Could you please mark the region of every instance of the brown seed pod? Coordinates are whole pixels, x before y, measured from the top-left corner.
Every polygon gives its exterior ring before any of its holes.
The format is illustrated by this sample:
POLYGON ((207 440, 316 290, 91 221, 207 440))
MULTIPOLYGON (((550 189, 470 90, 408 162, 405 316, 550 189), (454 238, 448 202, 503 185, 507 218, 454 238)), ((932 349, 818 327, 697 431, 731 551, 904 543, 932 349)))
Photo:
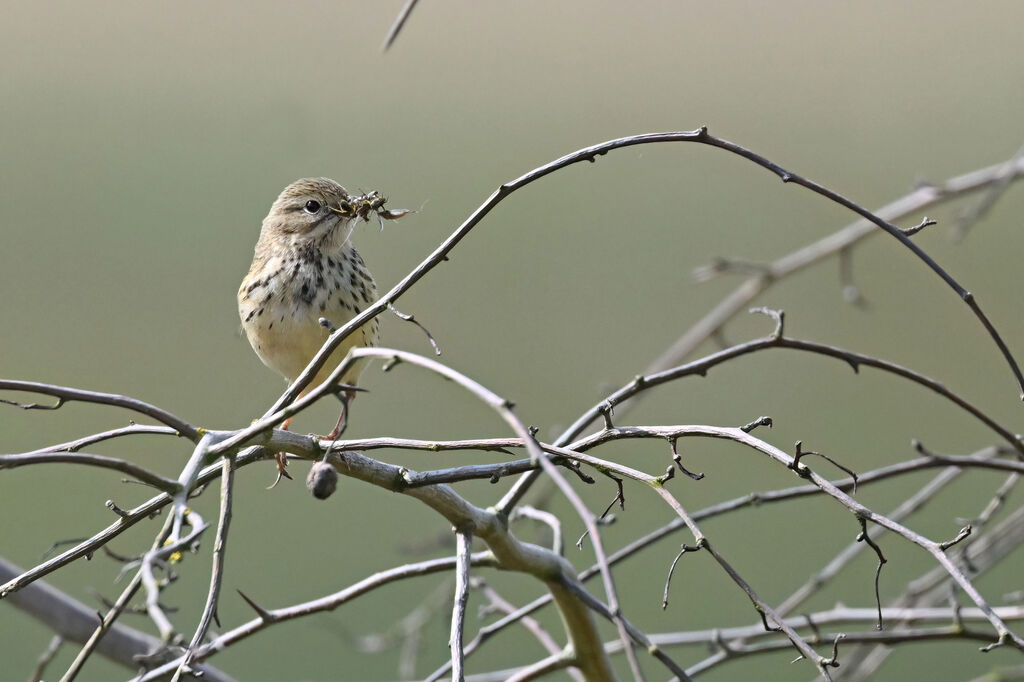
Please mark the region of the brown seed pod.
POLYGON ((317 461, 311 468, 306 480, 307 488, 315 498, 323 500, 331 496, 337 488, 339 476, 337 471, 332 464, 322 461, 317 461))

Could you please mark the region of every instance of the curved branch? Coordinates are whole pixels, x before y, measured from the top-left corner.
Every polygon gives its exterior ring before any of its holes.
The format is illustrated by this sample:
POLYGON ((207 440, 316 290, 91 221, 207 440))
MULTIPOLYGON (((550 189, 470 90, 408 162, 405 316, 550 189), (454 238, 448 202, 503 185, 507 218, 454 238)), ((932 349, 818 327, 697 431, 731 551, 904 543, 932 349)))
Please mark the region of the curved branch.
POLYGON ((174 492, 179 488, 176 480, 164 477, 126 460, 114 457, 88 453, 55 451, 51 452, 0 455, 0 470, 38 464, 57 463, 70 463, 114 470, 119 471, 164 492, 174 492))
MULTIPOLYGON (((148 416, 163 424, 170 427, 191 440, 196 441, 200 436, 199 429, 166 410, 140 400, 123 395, 89 391, 62 386, 35 382, 0 379, 0 390, 7 390, 34 393, 58 398, 57 408, 64 402, 82 402, 120 407, 148 416)), ((2 399, 2 402, 27 409, 35 409, 40 406, 32 404, 24 404, 2 399)))
MULTIPOLYGON (((705 315, 685 333, 646 370, 646 374, 655 373, 676 365, 721 329, 725 323, 750 306, 754 299, 777 282, 833 255, 847 252, 851 246, 878 232, 874 224, 865 219, 861 219, 833 233, 765 265, 761 271, 742 282, 713 309, 705 315)), ((906 195, 878 209, 875 213, 890 223, 947 201, 1018 179, 1024 174, 1024 158, 1017 156, 1008 161, 953 177, 940 184, 925 184, 906 195)))
POLYGON ((962 409, 997 434, 1018 452, 1024 455, 1024 437, 1000 424, 979 408, 935 379, 900 365, 868 355, 854 352, 835 346, 774 335, 736 345, 680 366, 636 378, 591 407, 558 439, 558 443, 575 438, 606 411, 649 388, 687 376, 705 376, 708 370, 727 361, 745 355, 773 348, 797 350, 839 359, 852 366, 856 372, 859 365, 866 365, 903 378, 926 388, 945 398, 962 409))
POLYGON ((972 310, 1002 353, 1013 373, 1024 398, 1024 376, 1013 356, 972 295, 906 236, 899 228, 839 194, 786 170, 762 156, 726 140, 712 136, 704 127, 692 131, 653 133, 618 138, 578 150, 530 171, 498 188, 440 245, 396 285, 328 337, 327 341, 303 371, 268 411, 267 415, 277 412, 294 401, 320 370, 337 347, 357 329, 392 305, 429 271, 445 260, 458 243, 498 204, 514 192, 558 170, 583 161, 591 162, 613 150, 640 145, 674 142, 692 142, 714 146, 738 155, 776 174, 784 181, 801 185, 851 210, 892 235, 924 262, 957 293, 972 310))
POLYGON ((999 637, 998 644, 1010 643, 1017 649, 1024 651, 1024 640, 1008 628, 961 570, 945 554, 948 545, 932 541, 885 516, 876 513, 852 498, 829 481, 805 466, 796 464, 790 455, 740 429, 697 425, 691 426, 623 427, 604 431, 594 437, 595 442, 645 434, 653 438, 707 437, 734 441, 760 452, 792 469, 800 476, 807 479, 852 512, 859 519, 886 528, 928 552, 970 598, 986 615, 999 637))

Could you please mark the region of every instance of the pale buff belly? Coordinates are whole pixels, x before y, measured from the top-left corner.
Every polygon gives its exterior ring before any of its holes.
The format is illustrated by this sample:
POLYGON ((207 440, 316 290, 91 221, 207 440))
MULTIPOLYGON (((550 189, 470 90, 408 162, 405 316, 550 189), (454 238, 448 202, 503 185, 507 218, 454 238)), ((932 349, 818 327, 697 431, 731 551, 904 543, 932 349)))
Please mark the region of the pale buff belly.
MULTIPOLYGON (((283 315, 279 312, 276 319, 267 322, 257 321, 244 326, 250 343, 257 354, 266 365, 290 381, 298 377, 328 338, 328 331, 316 321, 302 320, 286 311, 283 315)), ((360 328, 343 341, 309 385, 310 389, 326 380, 353 346, 371 345, 360 328)), ((340 383, 356 384, 366 361, 359 361, 339 379, 340 383)), ((333 324, 344 324, 348 319, 338 321, 333 324)))
MULTIPOLYGON (((333 272, 325 271, 326 258, 319 263, 278 261, 270 262, 268 270, 275 275, 259 279, 251 286, 243 285, 239 292, 239 310, 243 328, 253 349, 266 365, 292 382, 301 373, 328 338, 328 330, 318 322, 323 317, 339 328, 350 321, 376 294, 374 283, 356 253, 352 250, 350 259, 337 259, 342 265, 333 272)), ((378 321, 374 319, 353 332, 334 352, 309 385, 313 387, 327 379, 352 347, 377 345, 378 321)), ((356 384, 365 362, 355 364, 337 380, 341 383, 356 384)))

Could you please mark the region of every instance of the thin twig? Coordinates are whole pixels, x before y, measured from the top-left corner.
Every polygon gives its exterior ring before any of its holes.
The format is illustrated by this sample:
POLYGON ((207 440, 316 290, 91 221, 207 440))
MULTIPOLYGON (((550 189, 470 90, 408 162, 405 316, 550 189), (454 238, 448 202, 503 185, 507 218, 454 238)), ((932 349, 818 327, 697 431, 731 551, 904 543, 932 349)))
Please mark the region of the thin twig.
POLYGON ((213 549, 209 591, 199 623, 186 652, 172 678, 172 682, 177 682, 181 677, 182 673, 190 671, 190 665, 196 650, 202 642, 216 616, 220 593, 223 581, 224 563, 227 540, 232 514, 232 503, 234 484, 234 458, 230 456, 222 457, 221 500, 218 527, 213 549))
POLYGON ((963 211, 958 218, 954 228, 953 236, 957 240, 962 240, 973 225, 984 218, 1006 190, 1012 181, 1020 175, 1019 162, 1024 160, 1024 146, 1022 146, 1011 159, 1002 164, 998 175, 992 185, 979 201, 963 211))
POLYGON ((45 669, 57 654, 65 639, 60 635, 54 635, 47 647, 40 656, 36 666, 29 678, 29 682, 42 682, 45 669))
MULTIPOLYGON (((82 402, 120 407, 148 416, 170 427, 191 440, 196 441, 200 437, 199 429, 169 412, 152 404, 127 396, 83 390, 57 385, 35 382, 0 379, 0 390, 7 390, 34 393, 56 397, 59 401, 57 407, 66 402, 82 402)), ((1 402, 28 409, 36 406, 7 400, 1 402)))
POLYGON ((419 0, 407 0, 405 4, 392 24, 381 47, 381 51, 384 52, 388 50, 397 38, 399 34, 419 0))
MULTIPOLYGON (((59 682, 72 682, 82 670, 85 664, 104 636, 114 625, 142 584, 142 573, 140 569, 134 575, 119 597, 103 616, 100 622, 77 655, 59 682)), ((165 520, 163 527, 157 534, 152 544, 151 551, 162 547, 171 530, 172 519, 169 515, 165 520)))
POLYGON ((465 677, 464 668, 463 636, 469 589, 469 575, 472 535, 467 532, 459 531, 456 535, 456 555, 455 588, 449 645, 451 650, 452 672, 452 682, 463 682, 465 677))
POLYGON ((69 463, 119 471, 164 492, 172 493, 178 490, 178 481, 160 475, 134 463, 119 458, 89 453, 52 451, 35 453, 0 455, 0 470, 40 464, 69 463))

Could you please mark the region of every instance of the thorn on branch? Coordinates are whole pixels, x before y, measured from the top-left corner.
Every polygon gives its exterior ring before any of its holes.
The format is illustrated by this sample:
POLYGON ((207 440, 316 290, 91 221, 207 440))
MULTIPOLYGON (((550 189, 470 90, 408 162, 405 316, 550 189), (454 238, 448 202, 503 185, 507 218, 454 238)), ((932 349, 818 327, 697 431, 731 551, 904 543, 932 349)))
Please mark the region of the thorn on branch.
POLYGON ((932 458, 937 458, 936 454, 925 447, 921 441, 915 438, 916 439, 912 439, 911 444, 912 448, 919 454, 925 457, 932 458))
POLYGON ((400 358, 397 356, 393 356, 392 358, 385 362, 382 367, 382 371, 386 372, 390 371, 401 362, 400 358))
POLYGON ((753 313, 758 313, 766 315, 772 318, 776 322, 776 326, 770 337, 775 340, 783 339, 784 333, 784 311, 774 309, 764 306, 751 308, 748 312, 753 313))
POLYGON ((271 622, 272 620, 272 616, 269 611, 268 611, 258 604, 239 589, 235 589, 241 597, 257 614, 264 623, 271 622))
POLYGON ((694 480, 700 480, 704 478, 705 474, 691 472, 682 465, 681 456, 677 450, 677 438, 671 438, 669 439, 673 461, 680 471, 682 473, 694 480))
POLYGON ((667 576, 663 594, 662 607, 663 610, 667 609, 669 598, 669 593, 670 583, 677 564, 685 553, 690 552, 695 552, 701 549, 701 545, 693 546, 682 544, 679 552, 671 564, 667 576))
POLYGON ((604 427, 606 430, 610 430, 614 429, 614 425, 612 422, 611 417, 614 413, 614 407, 611 402, 606 400, 599 406, 599 412, 604 420, 604 427))
POLYGON ((414 315, 402 313, 390 303, 388 303, 388 309, 398 317, 404 321, 411 323, 418 327, 426 336, 433 349, 436 356, 440 356, 442 353, 434 337, 426 327, 416 320, 414 315))
POLYGON ((762 416, 757 419, 739 428, 743 431, 749 434, 756 428, 760 426, 766 426, 769 428, 773 428, 773 421, 771 417, 767 416, 762 416))

